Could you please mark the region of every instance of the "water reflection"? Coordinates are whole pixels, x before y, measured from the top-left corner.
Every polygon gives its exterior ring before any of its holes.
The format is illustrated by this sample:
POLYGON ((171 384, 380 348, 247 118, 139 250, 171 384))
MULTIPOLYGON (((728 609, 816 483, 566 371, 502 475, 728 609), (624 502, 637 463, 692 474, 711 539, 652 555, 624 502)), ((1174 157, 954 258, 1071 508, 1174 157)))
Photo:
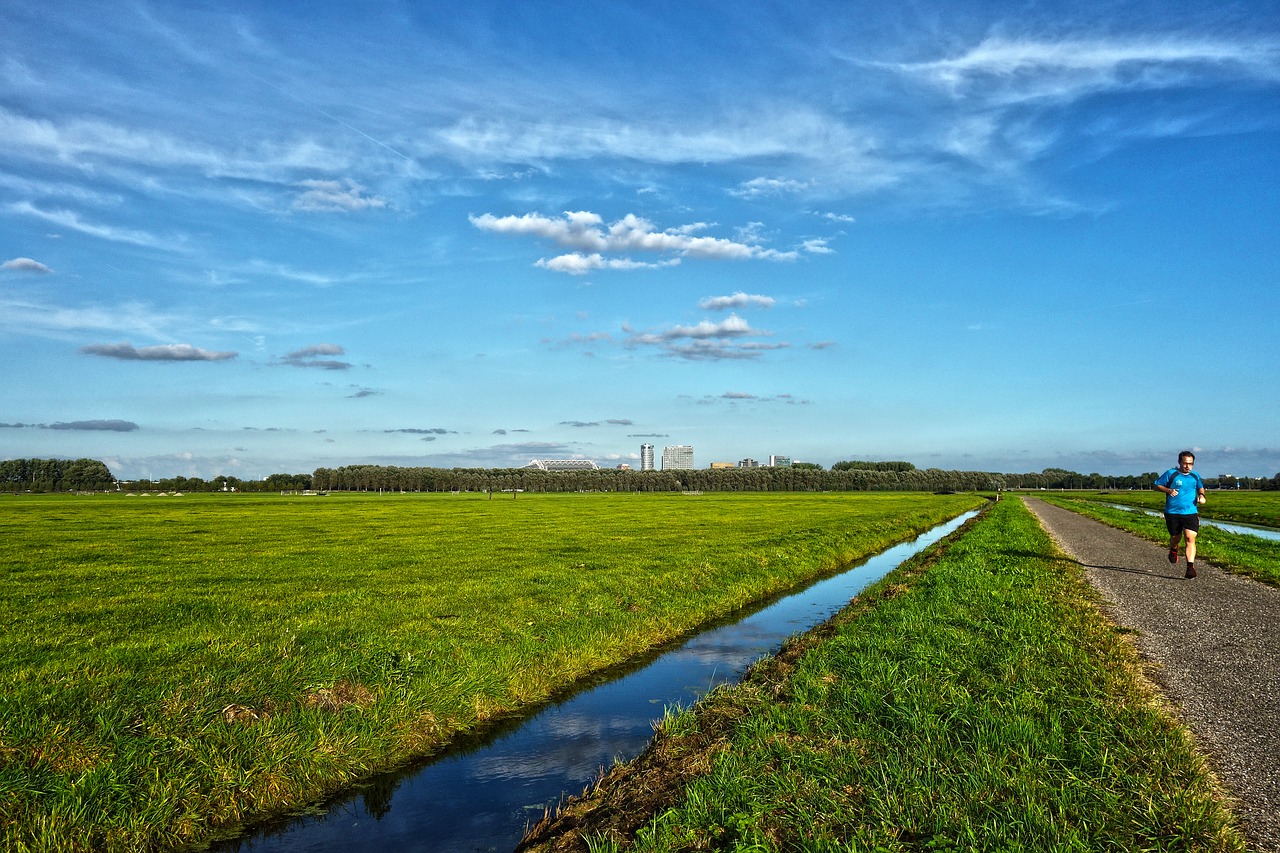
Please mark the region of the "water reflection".
MULTIPOLYGON (((1229 523, 1207 518, 1201 516, 1201 526, 1208 526, 1229 532, 1240 534, 1255 536, 1271 541, 1280 541, 1280 530, 1265 527, 1236 523, 1229 523)), ((1103 504, 1109 507, 1162 518, 1162 513, 1154 510, 1114 503, 1103 504)))
POLYGON ((526 826, 567 795, 579 793, 596 778, 601 768, 638 755, 652 738, 653 724, 669 707, 690 705, 715 686, 737 680, 755 660, 778 649, 786 639, 828 620, 862 590, 920 550, 956 529, 975 513, 971 512, 844 572, 777 601, 730 624, 713 627, 620 678, 591 688, 470 749, 458 750, 405 776, 377 778, 320 814, 301 818, 216 847, 224 853, 321 853, 413 853, 431 851, 504 851, 514 849, 526 826))

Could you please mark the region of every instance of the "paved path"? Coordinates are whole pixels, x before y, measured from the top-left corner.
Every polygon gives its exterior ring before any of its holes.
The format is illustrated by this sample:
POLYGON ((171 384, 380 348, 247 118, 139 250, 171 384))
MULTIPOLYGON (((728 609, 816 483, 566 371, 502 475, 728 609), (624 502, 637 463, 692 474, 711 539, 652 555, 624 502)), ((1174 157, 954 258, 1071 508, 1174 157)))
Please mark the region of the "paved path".
POLYGON ((1185 560, 1170 566, 1166 548, 1033 498, 1026 502, 1061 548, 1085 567, 1087 577, 1108 603, 1108 611, 1117 624, 1136 630, 1140 653, 1156 663, 1152 677, 1179 708, 1202 750, 1211 757, 1220 778, 1238 799, 1237 809, 1253 850, 1280 853, 1280 590, 1227 573, 1197 559, 1198 578, 1184 580, 1185 560))

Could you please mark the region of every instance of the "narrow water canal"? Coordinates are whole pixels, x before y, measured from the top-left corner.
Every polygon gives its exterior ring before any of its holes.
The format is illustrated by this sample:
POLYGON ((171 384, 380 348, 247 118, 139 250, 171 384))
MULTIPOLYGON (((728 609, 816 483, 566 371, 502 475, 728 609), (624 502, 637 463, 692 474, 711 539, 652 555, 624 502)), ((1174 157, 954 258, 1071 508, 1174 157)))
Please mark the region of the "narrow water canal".
MULTIPOLYGON (((1240 523, 1229 523, 1203 517, 1200 520, 1201 525, 1217 528, 1228 532, 1259 537, 1271 541, 1280 541, 1280 529, 1259 526, 1240 523)), ((1155 517, 1163 517, 1162 512, 1122 504, 1106 503, 1104 506, 1155 517)))
POLYGON ((586 690, 478 744, 448 753, 426 766, 401 776, 380 778, 314 816, 308 816, 216 846, 221 853, 424 853, 431 851, 511 851, 527 827, 565 795, 580 793, 605 766, 637 756, 653 736, 653 725, 669 707, 691 705, 713 687, 738 680, 753 661, 780 648, 787 638, 825 622, 860 592, 919 551, 953 531, 977 513, 969 512, 916 538, 731 622, 713 627, 613 681, 586 690))

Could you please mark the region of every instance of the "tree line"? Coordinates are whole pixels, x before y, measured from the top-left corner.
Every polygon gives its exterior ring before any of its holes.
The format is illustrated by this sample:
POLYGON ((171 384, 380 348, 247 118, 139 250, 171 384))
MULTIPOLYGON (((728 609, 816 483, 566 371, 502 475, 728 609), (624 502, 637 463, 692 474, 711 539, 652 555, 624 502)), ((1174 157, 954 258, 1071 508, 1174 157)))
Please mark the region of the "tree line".
MULTIPOLYGON (((596 491, 846 491, 904 490, 915 491, 986 491, 1010 489, 1150 489, 1159 472, 1120 476, 1085 474, 1053 468, 1037 473, 1016 474, 917 468, 909 462, 838 462, 828 471, 816 465, 776 468, 769 467, 662 471, 606 470, 561 472, 526 469, 451 469, 361 465, 315 469, 312 488, 328 491, 504 491, 519 490, 537 492, 596 491)), ((1280 473, 1275 478, 1233 479, 1225 487, 1280 489, 1280 473)), ((1218 483, 1205 480, 1211 488, 1218 483)))
POLYGON ((0 487, 7 491, 99 491, 114 488, 116 480, 106 464, 97 459, 33 459, 0 460, 0 487))
MULTIPOLYGON (((1058 468, 1023 474, 915 468, 910 462, 842 460, 827 470, 815 464, 780 467, 647 471, 608 469, 581 471, 545 471, 523 468, 445 468, 357 465, 317 469, 309 474, 272 474, 261 480, 248 480, 226 475, 207 480, 190 476, 118 482, 104 463, 97 460, 18 459, 0 462, 0 489, 7 491, 57 492, 102 490, 269 492, 291 491, 526 492, 829 491, 988 491, 1010 489, 1118 490, 1150 488, 1159 472, 1119 476, 1080 473, 1058 468)), ((1274 477, 1205 479, 1208 487, 1280 490, 1280 475, 1274 477)))

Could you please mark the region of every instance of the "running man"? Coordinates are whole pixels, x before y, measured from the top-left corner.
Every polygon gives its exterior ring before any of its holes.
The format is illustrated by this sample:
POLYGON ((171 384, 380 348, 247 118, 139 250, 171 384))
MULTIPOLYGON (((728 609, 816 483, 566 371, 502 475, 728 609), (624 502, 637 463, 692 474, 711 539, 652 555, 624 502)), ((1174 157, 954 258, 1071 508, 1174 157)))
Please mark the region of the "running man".
POLYGON ((1178 552, 1179 540, 1185 537, 1185 553, 1187 561, 1185 578, 1194 578, 1197 574, 1195 566, 1196 548, 1195 543, 1199 528, 1198 506, 1205 502, 1204 484, 1199 475, 1192 471, 1195 459, 1195 454, 1187 450, 1179 454, 1177 467, 1169 469, 1155 481, 1154 489, 1166 495, 1164 514, 1170 541, 1168 557, 1170 563, 1177 564, 1179 557, 1178 552))

